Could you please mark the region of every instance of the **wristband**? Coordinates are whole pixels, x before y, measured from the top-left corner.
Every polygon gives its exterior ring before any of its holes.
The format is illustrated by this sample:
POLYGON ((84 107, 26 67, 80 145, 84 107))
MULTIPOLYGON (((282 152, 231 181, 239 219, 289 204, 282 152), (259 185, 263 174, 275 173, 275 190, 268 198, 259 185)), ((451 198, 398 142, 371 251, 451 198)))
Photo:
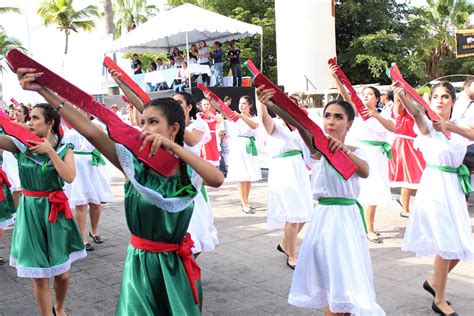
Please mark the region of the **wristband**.
POLYGON ((58 112, 62 109, 65 104, 65 101, 61 101, 63 102, 60 102, 58 106, 55 110, 57 112, 58 112))

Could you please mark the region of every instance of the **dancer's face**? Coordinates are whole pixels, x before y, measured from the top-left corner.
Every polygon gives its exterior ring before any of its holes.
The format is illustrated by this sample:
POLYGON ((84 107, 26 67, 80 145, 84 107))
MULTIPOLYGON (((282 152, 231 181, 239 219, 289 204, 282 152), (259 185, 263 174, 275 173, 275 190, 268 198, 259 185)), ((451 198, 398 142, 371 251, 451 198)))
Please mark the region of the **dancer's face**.
POLYGON ((203 99, 201 102, 201 107, 203 112, 206 113, 210 112, 211 110, 211 106, 210 102, 206 99, 203 99))
POLYGON ((324 114, 324 129, 327 135, 331 136, 342 141, 343 141, 345 137, 347 132, 352 125, 353 121, 349 121, 347 114, 344 108, 337 104, 333 104, 326 107, 324 114))
POLYGON ((47 122, 43 113, 43 109, 39 108, 33 108, 31 112, 31 117, 29 123, 28 121, 28 126, 31 132, 42 138, 47 137, 49 133, 52 129, 53 123, 54 125, 54 120, 47 122))
POLYGON ((147 131, 151 133, 156 133, 168 138, 174 140, 176 134, 179 129, 179 124, 177 123, 170 125, 169 126, 167 118, 157 106, 149 106, 144 109, 142 119, 143 130, 147 131))
POLYGON ((243 114, 247 115, 248 116, 250 115, 250 111, 251 105, 246 98, 241 98, 239 101, 239 111, 243 114))
POLYGON ((363 95, 362 100, 365 106, 370 109, 374 109, 378 101, 378 99, 375 94, 373 90, 369 88, 367 88, 363 90, 362 97, 363 95))
POLYGON ((432 91, 431 98, 431 108, 441 117, 446 120, 448 120, 451 114, 451 112, 454 102, 450 94, 446 88, 442 86, 436 88, 432 91))
POLYGON ((24 123, 25 119, 25 116, 24 111, 22 106, 17 106, 15 110, 15 121, 20 123, 24 123))
POLYGON ((185 114, 185 120, 187 126, 190 122, 190 115, 189 117, 190 112, 192 109, 192 104, 188 104, 184 96, 180 94, 175 94, 173 97, 173 99, 177 101, 181 106, 182 107, 185 114))

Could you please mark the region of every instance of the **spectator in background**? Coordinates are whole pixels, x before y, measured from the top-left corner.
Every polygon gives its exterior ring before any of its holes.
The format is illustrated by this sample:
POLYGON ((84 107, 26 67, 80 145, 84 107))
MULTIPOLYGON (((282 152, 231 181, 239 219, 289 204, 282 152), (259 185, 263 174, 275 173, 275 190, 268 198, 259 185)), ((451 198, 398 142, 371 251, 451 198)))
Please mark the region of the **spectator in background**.
POLYGON ((381 93, 381 101, 383 104, 383 111, 387 111, 390 113, 392 113, 394 106, 394 95, 392 90, 390 89, 386 90, 382 90, 381 93))
POLYGON ((227 54, 230 60, 230 65, 232 73, 233 79, 233 86, 236 87, 241 87, 242 85, 242 72, 240 58, 240 50, 237 49, 237 45, 235 41, 231 41, 231 49, 227 54))
POLYGON ((215 87, 224 86, 223 75, 223 56, 222 45, 220 42, 216 41, 214 44, 215 51, 211 53, 210 52, 210 57, 213 59, 216 78, 216 82, 215 87))
MULTIPOLYGON (((198 53, 198 63, 201 65, 208 65, 209 67, 209 61, 210 53, 206 43, 203 39, 199 43, 200 50, 199 48, 198 53)), ((202 78, 203 82, 206 86, 210 86, 210 77, 206 74, 208 73, 201 73, 202 78)))
POLYGON ((177 68, 175 61, 175 59, 171 56, 168 57, 169 63, 168 69, 169 67, 169 69, 173 68, 177 68))
POLYGON ((157 64, 154 62, 153 61, 150 65, 150 69, 149 72, 152 72, 157 70, 157 64))
POLYGON ((183 92, 185 91, 185 87, 190 86, 188 85, 189 81, 189 75, 190 77, 189 71, 187 67, 187 63, 188 62, 184 61, 182 62, 182 66, 183 67, 178 70, 178 77, 179 83, 174 84, 174 92, 183 92))
POLYGON ((171 55, 174 58, 176 65, 177 68, 181 68, 182 67, 182 63, 184 60, 184 58, 182 52, 176 47, 174 47, 172 52, 171 55))
POLYGON ((137 74, 141 74, 142 72, 142 63, 139 58, 138 54, 134 54, 133 57, 133 59, 131 65, 132 70, 134 75, 137 74))
POLYGON ((167 69, 167 65, 164 64, 162 59, 161 58, 157 58, 156 61, 157 66, 157 70, 163 70, 167 69))
POLYGON ((189 54, 190 62, 190 64, 191 62, 192 64, 191 59, 193 59, 196 61, 193 63, 197 63, 198 57, 198 49, 196 44, 192 44, 191 47, 189 54))

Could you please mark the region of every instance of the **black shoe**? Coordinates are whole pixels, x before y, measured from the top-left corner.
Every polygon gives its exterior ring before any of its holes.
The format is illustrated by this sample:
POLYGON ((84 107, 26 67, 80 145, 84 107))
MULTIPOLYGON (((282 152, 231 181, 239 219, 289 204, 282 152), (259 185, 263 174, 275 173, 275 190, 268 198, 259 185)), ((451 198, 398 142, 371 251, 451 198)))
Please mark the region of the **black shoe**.
POLYGON ((102 244, 104 241, 99 235, 93 236, 91 232, 89 232, 89 235, 93 240, 96 244, 102 244))
POLYGON ((56 313, 54 305, 52 308, 52 312, 53 316, 56 316, 56 313))
POLYGON ((5 262, 4 258, 1 256, 0 257, 0 265, 3 265, 5 262))
POLYGON ((280 244, 278 244, 277 249, 279 251, 284 254, 288 257, 289 257, 287 253, 283 250, 280 244))
POLYGON ((287 258, 286 265, 292 269, 293 270, 295 270, 296 265, 295 267, 295 265, 291 265, 289 262, 289 258, 287 258))
POLYGON ((434 300, 433 299, 432 306, 432 310, 436 313, 440 315, 453 316, 460 316, 460 314, 456 312, 455 312, 448 314, 445 313, 436 305, 434 300))
MULTIPOLYGON (((428 281, 429 280, 425 280, 423 284, 423 289, 424 289, 428 292, 434 297, 436 296, 435 290, 432 288, 428 281)), ((447 304, 450 305, 451 305, 451 302, 448 300, 446 300, 447 304)))
POLYGON ((84 246, 86 251, 94 251, 94 247, 89 243, 86 243, 84 246))
POLYGON ((409 213, 406 213, 400 212, 400 217, 407 218, 409 218, 409 213))

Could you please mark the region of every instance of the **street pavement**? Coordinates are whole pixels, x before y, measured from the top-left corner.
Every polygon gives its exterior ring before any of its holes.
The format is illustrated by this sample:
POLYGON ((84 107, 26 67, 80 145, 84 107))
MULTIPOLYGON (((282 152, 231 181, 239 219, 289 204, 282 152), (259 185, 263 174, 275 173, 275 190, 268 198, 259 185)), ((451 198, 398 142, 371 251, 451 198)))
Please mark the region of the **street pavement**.
MULTIPOLYGON (((200 255, 197 260, 202 269, 203 301, 203 315, 324 315, 323 310, 297 308, 286 303, 293 271, 285 265, 286 257, 275 249, 283 235, 282 230, 266 231, 266 205, 267 187, 265 179, 252 186, 250 200, 258 208, 255 215, 241 213, 236 184, 226 183, 218 190, 208 189, 221 244, 213 252, 200 255)), ((115 176, 111 182, 115 196, 114 202, 104 206, 101 220, 100 233, 106 241, 100 245, 95 245, 95 251, 89 252, 88 257, 73 264, 70 287, 67 298, 66 310, 69 315, 113 315, 118 297, 125 251, 130 237, 123 210, 123 179, 115 176)), ((384 244, 369 243, 372 260, 377 301, 388 315, 435 315, 431 308, 432 297, 422 289, 422 283, 430 274, 433 267, 431 258, 414 258, 412 253, 402 252, 400 248, 407 221, 399 216, 400 206, 394 201, 391 206, 378 210, 376 217, 376 229, 382 233, 384 244)), ((32 292, 32 280, 17 278, 15 269, 6 264, 0 267, 0 315, 38 315, 32 292)), ((474 263, 461 262, 449 275, 447 295, 456 310, 463 315, 474 315, 474 263)), ((5 237, 0 247, 0 253, 8 258, 11 239, 11 229, 5 231, 5 237)), ((471 225, 474 225, 474 208, 470 208, 471 225)), ((306 232, 304 228, 300 235, 300 244, 306 232)))

